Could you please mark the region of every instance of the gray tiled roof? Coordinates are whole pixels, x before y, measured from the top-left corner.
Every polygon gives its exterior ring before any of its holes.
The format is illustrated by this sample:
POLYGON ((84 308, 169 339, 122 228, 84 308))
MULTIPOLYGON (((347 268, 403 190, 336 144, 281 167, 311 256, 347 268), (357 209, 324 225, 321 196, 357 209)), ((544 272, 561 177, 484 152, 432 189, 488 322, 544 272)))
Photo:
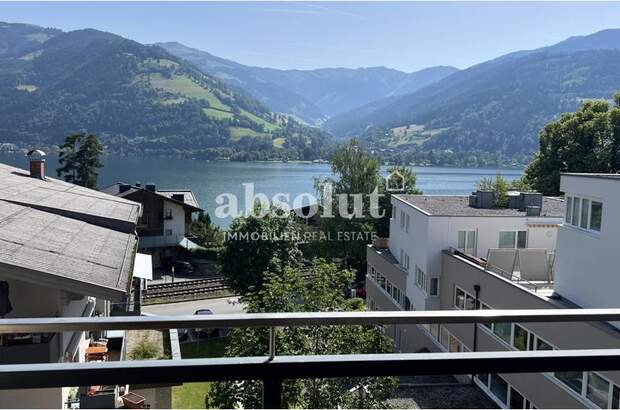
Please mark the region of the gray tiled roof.
POLYGON ((200 208, 197 200, 193 192, 189 189, 183 189, 179 190, 156 190, 157 194, 159 194, 171 199, 173 195, 178 194, 183 194, 184 198, 183 202, 188 205, 196 208, 200 208))
POLYGON ((49 178, 42 180, 30 177, 27 171, 0 163, 0 200, 10 201, 15 203, 86 220, 92 223, 127 232, 133 232, 140 214, 140 207, 137 203, 55 179, 49 178))
POLYGON ((12 279, 55 287, 83 295, 99 296, 108 299, 118 299, 128 290, 137 244, 135 229, 140 209, 139 204, 51 178, 41 180, 29 177, 27 171, 0 164, 0 276, 12 279))
POLYGON ((196 197, 191 189, 172 189, 156 190, 154 193, 141 187, 131 186, 124 192, 120 192, 121 183, 116 183, 112 185, 101 189, 101 192, 121 197, 126 197, 133 193, 141 191, 161 196, 169 200, 195 208, 197 210, 202 210, 199 206, 196 197), (183 194, 184 198, 183 201, 179 201, 171 197, 175 194, 183 194))
MULTIPOLYGON (((418 208, 429 215, 438 216, 521 216, 525 217, 526 213, 517 209, 502 208, 484 209, 469 206, 469 196, 445 196, 423 195, 395 195, 395 197, 408 204, 418 208)), ((543 204, 540 217, 562 217, 564 214, 564 200, 559 198, 543 197, 543 204)))

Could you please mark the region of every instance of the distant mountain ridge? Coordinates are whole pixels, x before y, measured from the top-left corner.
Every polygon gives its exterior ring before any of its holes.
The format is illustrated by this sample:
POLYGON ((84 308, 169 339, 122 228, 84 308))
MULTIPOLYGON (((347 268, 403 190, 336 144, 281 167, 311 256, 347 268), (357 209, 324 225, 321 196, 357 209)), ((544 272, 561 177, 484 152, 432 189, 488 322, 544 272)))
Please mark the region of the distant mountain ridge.
POLYGON ((603 30, 588 36, 573 37, 554 45, 538 49, 514 52, 455 73, 418 91, 394 98, 381 100, 330 119, 323 125, 325 129, 338 136, 363 135, 371 130, 371 146, 405 149, 497 152, 504 155, 530 155, 537 147, 538 133, 544 124, 562 113, 575 110, 584 99, 609 99, 620 87, 620 29, 603 30), (376 132, 376 128, 385 129, 388 134, 376 132))
POLYGON ((319 124, 329 118, 385 97, 404 94, 415 91, 435 82, 457 71, 454 67, 440 66, 427 68, 413 73, 407 73, 383 67, 376 67, 352 69, 344 68, 329 68, 310 70, 285 70, 247 66, 215 56, 207 52, 185 46, 177 42, 157 43, 170 52, 194 64, 208 73, 230 84, 244 89, 254 97, 275 111, 294 115, 310 123, 319 124))
POLYGON ((110 150, 128 153, 182 154, 212 158, 221 156, 243 159, 315 159, 324 157, 329 138, 326 134, 274 113, 241 90, 234 90, 216 78, 204 73, 190 63, 175 56, 158 46, 149 46, 109 33, 88 29, 66 32, 29 25, 0 22, 0 110, 0 141, 23 146, 58 144, 67 134, 84 128, 99 135, 110 150))

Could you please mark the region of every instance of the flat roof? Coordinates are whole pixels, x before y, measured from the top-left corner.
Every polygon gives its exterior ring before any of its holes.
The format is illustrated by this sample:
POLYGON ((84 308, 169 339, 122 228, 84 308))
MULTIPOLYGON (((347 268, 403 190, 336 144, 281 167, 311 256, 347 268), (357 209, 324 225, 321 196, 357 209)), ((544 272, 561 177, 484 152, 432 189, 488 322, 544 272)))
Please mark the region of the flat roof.
POLYGON ((527 216, 525 211, 519 211, 518 209, 504 208, 494 208, 490 209, 471 207, 469 204, 469 196, 427 195, 394 195, 395 198, 419 210, 423 213, 430 216, 453 216, 476 217, 507 217, 550 218, 561 218, 564 214, 564 200, 560 198, 550 197, 543 197, 543 203, 540 216, 533 217, 527 216))
POLYGON ((561 176, 570 176, 579 177, 594 178, 603 179, 620 180, 620 174, 616 174, 594 173, 561 173, 561 176))
POLYGON ((125 232, 134 232, 140 214, 141 204, 56 179, 47 177, 43 180, 31 177, 27 171, 0 163, 0 199, 9 202, 86 221, 101 226, 125 232))

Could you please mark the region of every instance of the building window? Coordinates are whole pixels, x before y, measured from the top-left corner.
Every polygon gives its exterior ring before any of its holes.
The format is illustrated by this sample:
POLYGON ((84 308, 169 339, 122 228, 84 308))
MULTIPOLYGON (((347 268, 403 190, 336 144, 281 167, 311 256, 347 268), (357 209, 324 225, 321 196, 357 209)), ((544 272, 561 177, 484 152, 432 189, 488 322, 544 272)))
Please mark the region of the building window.
POLYGON ((408 233, 409 233, 410 223, 410 216, 411 215, 407 214, 405 216, 405 232, 408 233))
POLYGON ((597 201, 592 201, 591 205, 590 222, 590 229, 594 231, 600 232, 601 228, 602 216, 602 203, 597 201))
POLYGON ((513 345, 516 349, 521 350, 528 350, 528 331, 516 323, 514 326, 513 345))
POLYGON ((439 278, 435 277, 434 278, 430 278, 429 285, 429 290, 428 292, 430 296, 438 296, 439 294, 439 278))
POLYGON ((511 343, 511 333, 512 327, 511 323, 494 323, 493 326, 493 333, 496 335, 505 342, 510 345, 511 343))
POLYGON ((570 223, 572 222, 572 202, 573 198, 569 196, 569 197, 566 198, 566 211, 565 222, 570 223))
POLYGON ((172 236, 172 230, 170 229, 165 229, 164 234, 166 236, 172 236))
POLYGON ((583 376, 583 372, 555 372, 554 374, 557 379, 561 381, 567 386, 573 390, 580 395, 582 394, 583 376))
POLYGON ((512 387, 510 387, 510 404, 509 408, 512 409, 521 409, 525 408, 524 403, 525 405, 525 400, 523 396, 516 390, 512 387))
POLYGON ((577 197, 573 197, 573 208, 572 215, 571 224, 577 226, 579 225, 580 207, 581 203, 581 199, 577 197))
POLYGON ((608 408, 609 395, 610 385, 609 381, 608 381, 596 373, 594 372, 588 372, 587 376, 588 380, 586 393, 586 397, 592 402, 601 408, 605 409, 608 408))
POLYGON ((501 231, 499 234, 499 248, 527 248, 527 231, 501 231))
POLYGON ((585 199, 582 199, 581 211, 580 226, 581 228, 588 229, 590 201, 589 200, 584 198, 585 199))
POLYGON ((567 196, 566 201, 567 210, 565 219, 567 223, 580 228, 596 232, 600 232, 602 224, 602 202, 584 198, 567 196))
POLYGON ((392 206, 391 213, 391 217, 392 219, 396 218, 398 210, 396 206, 392 206))
POLYGON ((440 327, 440 331, 441 335, 440 340, 441 345, 447 350, 449 349, 450 345, 450 334, 446 329, 445 327, 441 326, 440 327))
POLYGON ((171 219, 172 217, 172 209, 168 208, 166 208, 165 211, 165 218, 167 219, 171 219))
POLYGON ((403 229, 405 225, 405 212, 401 210, 400 215, 400 225, 401 229, 403 229))
POLYGON ((463 252, 470 255, 475 255, 476 239, 476 230, 463 230, 458 232, 458 249, 463 252))
POLYGON ((620 387, 619 387, 615 385, 613 386, 612 397, 612 404, 611 408, 615 409, 619 409, 620 407, 620 387))
POLYGON ((455 286, 455 291, 454 306, 458 309, 464 310, 465 308, 465 292, 459 288, 455 286))
POLYGON ((501 402, 505 404, 507 403, 508 383, 500 376, 496 374, 491 374, 490 381, 490 389, 494 396, 501 402))
POLYGON ((422 271, 416 264, 415 273, 415 277, 416 285, 420 288, 424 290, 425 290, 425 286, 426 276, 424 271, 422 271))

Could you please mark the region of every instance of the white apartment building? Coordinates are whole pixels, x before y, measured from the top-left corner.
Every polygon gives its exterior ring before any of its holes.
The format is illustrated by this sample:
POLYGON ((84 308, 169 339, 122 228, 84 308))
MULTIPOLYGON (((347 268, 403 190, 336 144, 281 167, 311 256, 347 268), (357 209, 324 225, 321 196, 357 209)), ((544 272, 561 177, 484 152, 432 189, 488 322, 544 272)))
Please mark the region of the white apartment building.
MULTIPOLYGON (((620 218, 614 215, 619 200, 620 176, 568 174, 562 176, 562 189, 566 194, 566 212, 563 199, 542 197, 540 213, 527 197, 518 209, 486 209, 479 206, 476 198, 419 196, 396 196, 391 200, 394 207, 388 247, 370 246, 368 252, 367 303, 370 309, 381 310, 425 309, 517 309, 595 307, 619 307, 620 299, 612 297, 620 279, 614 277, 614 235, 620 228, 620 218), (507 256, 520 260, 508 272, 496 268, 487 257, 502 259, 507 256), (530 277, 533 265, 539 264, 545 254, 551 270, 548 277, 530 277)), ((620 347, 620 330, 607 323, 542 324, 538 323, 495 323, 491 324, 465 324, 394 326, 386 330, 394 338, 396 348, 401 351, 474 351, 615 348, 620 347)), ((556 372, 545 374, 477 374, 472 378, 501 408, 620 408, 620 372, 556 372)))

